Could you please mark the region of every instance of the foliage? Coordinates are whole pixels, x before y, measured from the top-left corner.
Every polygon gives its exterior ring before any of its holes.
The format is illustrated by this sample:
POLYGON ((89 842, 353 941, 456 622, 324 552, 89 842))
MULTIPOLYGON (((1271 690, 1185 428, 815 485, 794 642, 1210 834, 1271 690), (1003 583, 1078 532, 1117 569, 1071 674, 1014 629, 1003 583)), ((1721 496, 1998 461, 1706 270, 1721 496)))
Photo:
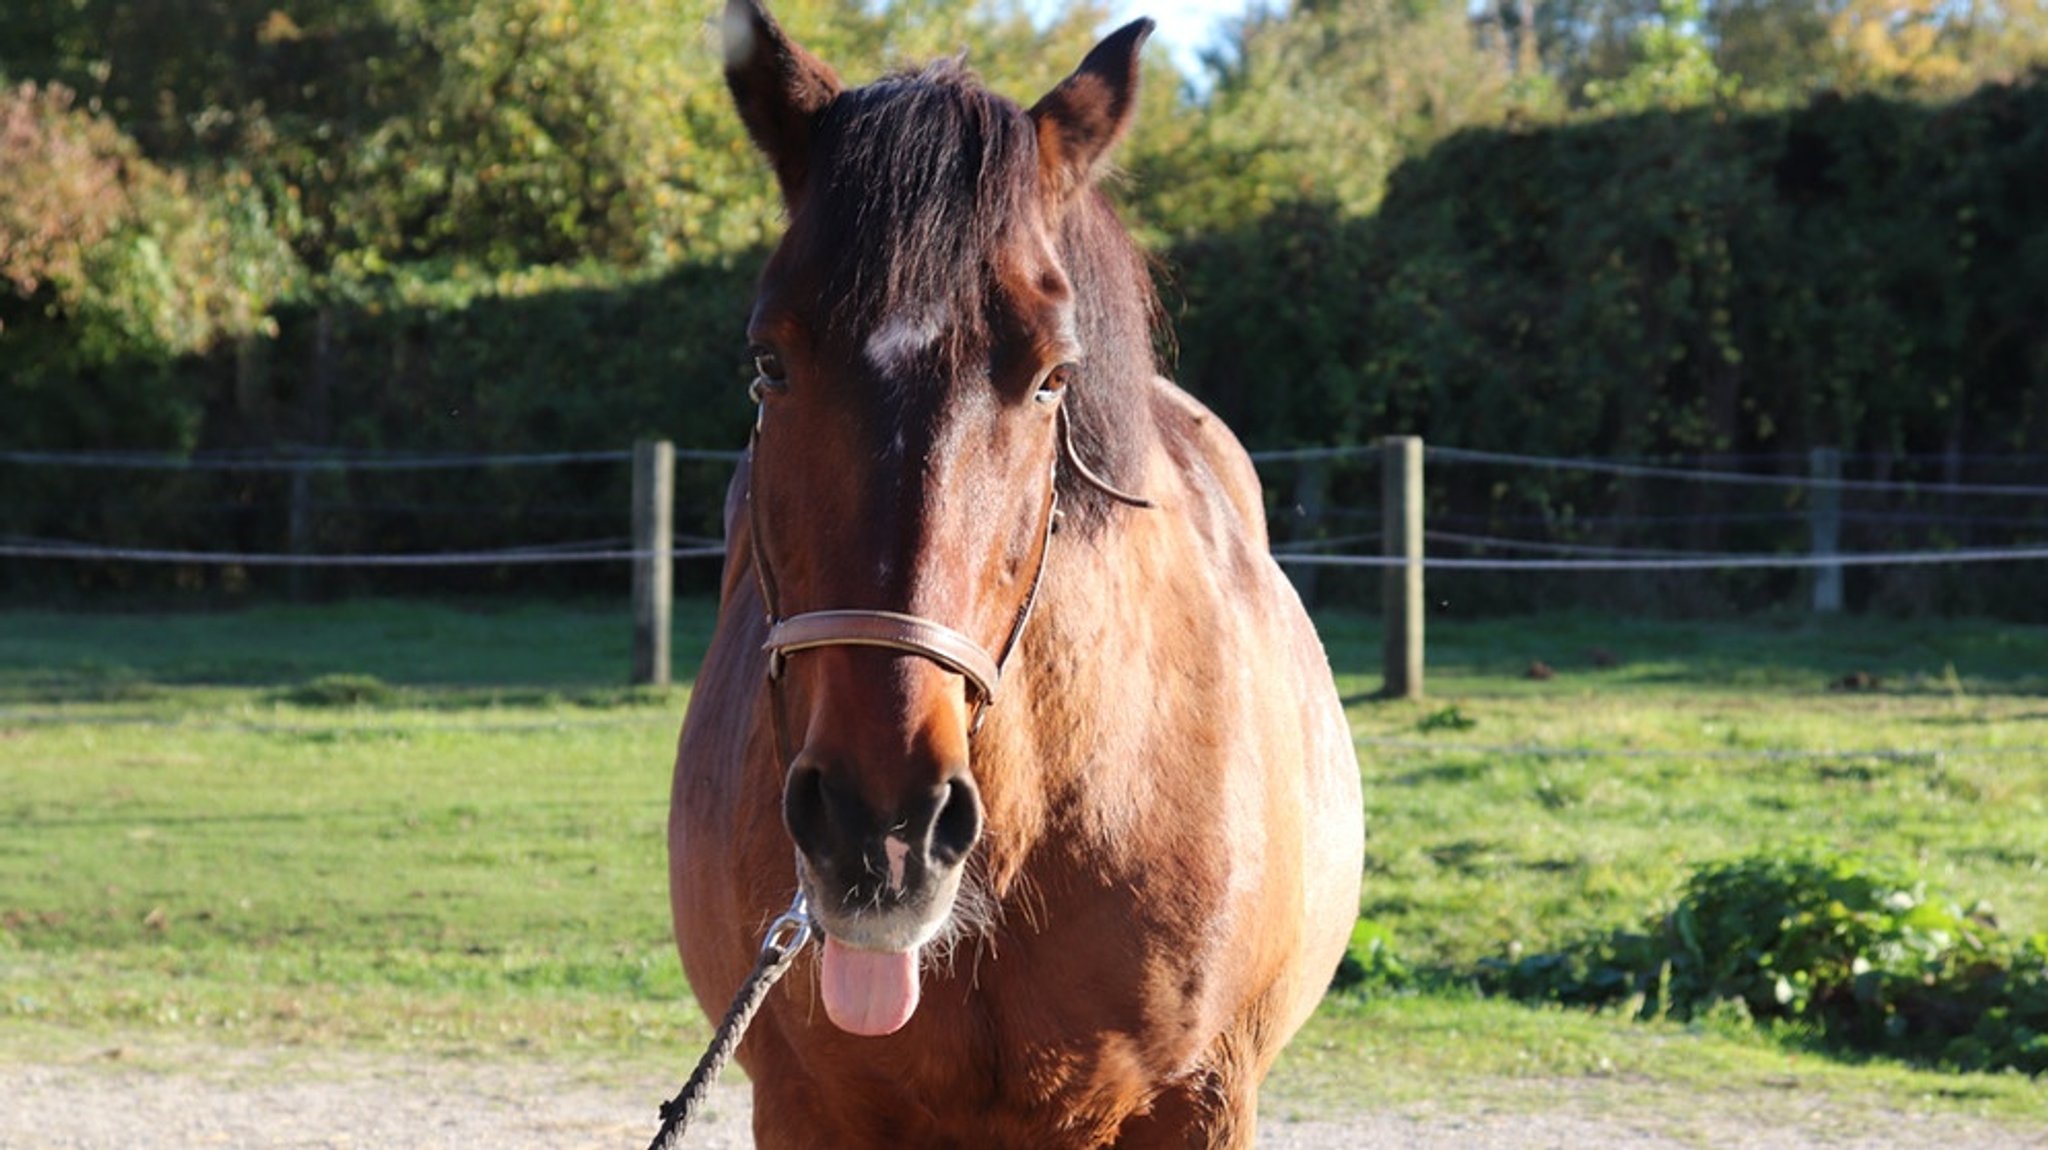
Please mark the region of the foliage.
POLYGON ((1929 87, 1955 83, 1963 74, 1963 63, 1942 42, 1954 28, 1939 5, 1929 0, 1847 0, 1828 20, 1829 37, 1848 74, 1845 79, 1881 83, 1902 81, 1929 87))
POLYGON ((379 122, 348 149, 352 165, 338 213, 345 256, 358 249, 371 261, 466 257, 494 270, 595 258, 622 264, 671 260, 691 244, 693 216, 709 216, 688 177, 707 165, 691 135, 677 130, 675 101, 686 103, 701 89, 704 60, 685 23, 652 5, 591 4, 570 0, 488 0, 473 5, 387 5, 403 43, 432 66, 415 106, 379 122))
POLYGON ((1738 77, 1748 96, 1766 99, 1795 99, 1811 91, 1831 87, 1828 62, 1835 51, 1828 35, 1828 6, 1801 0, 1717 0, 1706 8, 1704 17, 1716 64, 1724 73, 1738 77))
POLYGON ((1595 107, 1622 112, 1638 112, 1694 106, 1732 99, 1736 89, 1735 78, 1722 76, 1701 29, 1702 7, 1700 0, 1661 0, 1656 20, 1641 30, 1635 39, 1637 58, 1626 73, 1613 80, 1589 80, 1584 89, 1585 98, 1595 107))
MULTIPOLYGON (((1172 250, 1181 340, 1177 375, 1255 446, 1362 442, 1395 431, 1450 445, 1550 456, 1641 458, 1772 454, 1801 469, 1806 448, 1831 445, 1875 460, 2048 451, 2048 331, 2034 320, 2048 289, 2048 159, 2048 85, 2035 81, 1939 106, 1873 97, 1819 99, 1795 109, 1747 112, 1720 106, 1584 117, 1545 130, 1519 126, 1466 130, 1397 170, 1376 216, 1359 221, 1333 201, 1289 202, 1239 228, 1190 237, 1172 250)), ((1474 486, 1435 490, 1431 505, 1558 523, 1633 513, 1631 489, 1600 476, 1518 475, 1510 487, 1467 469, 1474 486)), ((1691 487, 1659 511, 1699 516, 1701 530, 1678 544, 1692 550, 1769 549, 1782 543, 1707 523, 1725 509, 1728 491, 1691 487)), ((2039 597, 1989 571, 1979 609, 2024 610, 2039 597)), ((1790 589, 1742 586, 1727 593, 1754 605, 1790 589)), ((1370 504, 1372 491, 1333 492, 1333 503, 1370 504)))
POLYGON ((1177 251, 1189 322, 1182 372, 1258 444, 1340 439, 1369 427, 1405 426, 1439 441, 1557 454, 1644 455, 1777 449, 1806 442, 1880 451, 1938 450, 1955 441, 1983 451, 2022 451, 2048 433, 2026 398, 2039 390, 2044 351, 2026 302, 2048 294, 2039 198, 2048 85, 1990 89, 1948 109, 1874 99, 1824 100, 1794 111, 1731 117, 1701 109, 1589 120, 1546 131, 1474 129, 1398 171, 1386 202, 1371 222, 1347 222, 1333 204, 1289 204, 1241 232, 1198 238, 1177 251), (1291 383, 1280 403, 1237 401, 1233 389, 1275 377, 1291 383))
POLYGON ((1382 924, 1368 919, 1360 919, 1354 926, 1349 942, 1331 983, 1331 991, 1368 995, 1397 994, 1415 989, 1420 983, 1417 974, 1397 956, 1391 931, 1382 924))
MULTIPOLYGON (((709 5, 618 4, 609 0, 312 0, 190 0, 170 16, 161 0, 20 0, 0 25, 0 55, 17 73, 67 82, 132 130, 152 159, 201 169, 228 160, 252 172, 284 231, 309 267, 353 279, 414 261, 467 262, 491 273, 532 265, 602 262, 625 270, 726 257, 761 244, 779 211, 770 182, 727 106, 709 5)), ((795 34, 857 79, 893 63, 976 46, 976 60, 994 81, 1028 101, 1077 62, 1104 10, 1087 2, 1068 3, 1042 31, 1019 4, 934 0, 872 8, 823 0, 785 0, 776 12, 795 34)))
MULTIPOLYGON (((48 297, 75 283, 76 306, 0 300, 6 433, 12 445, 187 450, 288 447, 487 451, 621 447, 634 435, 664 435, 697 447, 737 448, 746 424, 734 371, 753 276, 781 211, 771 180, 728 107, 711 21, 663 7, 594 0, 378 0, 368 3, 197 0, 172 17, 158 0, 22 0, 0 17, 0 57, 12 71, 66 81, 105 116, 64 112, 98 159, 72 182, 120 177, 155 190, 103 202, 36 166, 10 164, 30 211, 73 213, 25 235, 34 246, 6 264, 48 297)), ((993 85, 1029 102, 1080 60, 1105 12, 1080 1, 1039 22, 1020 3, 925 0, 877 10, 825 0, 787 0, 777 14, 852 80, 969 45, 993 85)), ((11 476, 0 528, 20 535, 155 545, 280 549, 285 519, 252 513, 294 498, 275 477, 182 475, 129 507, 94 493, 87 476, 37 472, 11 476), (204 513, 171 511, 178 502, 216 505, 204 513)), ((488 477, 489 511, 447 523, 368 523, 360 513, 323 517, 317 546, 488 545, 564 495, 501 473, 488 477)), ((453 503, 437 475, 382 483, 380 502, 453 503)), ((318 503, 352 503, 345 479, 317 474, 304 486, 318 503)), ((687 475, 684 498, 715 510, 723 476, 687 475)), ((580 496, 610 500, 623 476, 574 478, 580 496)), ((247 572, 159 574, 247 587, 247 572)), ((82 586, 126 581, 133 573, 77 568, 82 586)), ((717 535, 715 511, 685 531, 717 535)))
POLYGON ((1822 61, 1828 81, 1843 89, 1960 93, 1988 81, 2009 81, 2029 67, 2048 64, 2048 4, 2040 0, 2011 0, 1995 5, 1951 6, 1924 0, 1845 0, 1821 9, 1827 33, 1822 61))
POLYGON ((1645 933, 1618 931, 1560 951, 1482 964, 1484 982, 1511 996, 1598 1007, 1630 1002, 1642 1017, 1703 1018, 1731 1007, 1737 1016, 1764 1022, 1806 1023, 1841 1045, 1928 1059, 1964 1069, 2011 1068, 2034 1074, 2048 1072, 2048 935, 2006 940, 1985 911, 1968 912, 1928 895, 1920 880, 1881 869, 1853 855, 1808 851, 1759 855, 1701 868, 1688 879, 1674 908, 1645 933))
MULTIPOLYGON (((279 311, 279 335, 246 352, 179 361, 179 393, 216 396, 195 446, 216 450, 318 443, 345 450, 471 454, 620 450, 640 438, 668 438, 687 448, 737 451, 751 421, 737 347, 758 257, 729 264, 685 265, 665 274, 629 276, 604 267, 552 268, 444 279, 405 274, 353 288, 348 304, 297 304, 279 311)), ((0 530, 35 538, 89 538, 107 545, 199 550, 369 552, 483 549, 624 535, 631 477, 621 464, 595 462, 548 468, 488 467, 462 471, 173 472, 145 485, 107 473, 0 464, 11 499, 0 504, 0 530), (296 529, 287 508, 303 503, 322 510, 296 529)), ((544 568, 527 571, 437 568, 411 573, 334 573, 293 583, 333 593, 366 587, 483 590, 517 577, 534 586, 592 589, 623 579, 624 569, 544 568)), ((138 586, 137 578, 238 593, 270 586, 273 573, 232 568, 142 571, 69 563, 56 572, 80 590, 138 586)), ((678 531, 686 537, 717 537, 729 464, 690 463, 677 470, 678 531)))
POLYGON ((1205 232, 1264 215, 1280 205, 1303 200, 1333 203, 1349 214, 1369 212, 1377 203, 1393 168, 1459 128, 1496 121, 1505 113, 1506 73, 1499 61, 1478 51, 1466 30, 1463 6, 1428 0, 1341 0, 1299 6, 1288 14, 1256 9, 1236 27, 1232 50, 1214 61, 1213 88, 1202 104, 1139 136, 1129 160, 1138 184, 1137 214, 1148 226, 1171 237, 1205 232))
POLYGON ((112 362, 124 356, 158 359, 207 350, 219 338, 248 336, 261 329, 263 305, 291 281, 290 259, 272 243, 263 207, 247 190, 247 181, 230 178, 204 190, 138 156, 135 145, 105 118, 75 108, 75 95, 61 86, 39 88, 30 82, 0 95, 0 274, 18 298, 8 310, 26 316, 41 310, 72 325, 72 353, 86 362, 112 362))
POLYGON ((1525 29, 1534 28, 1534 63, 1576 102, 1594 103, 1622 77, 1641 73, 1646 61, 1669 48, 1672 33, 1693 40, 1731 84, 1738 81, 1743 100, 1764 105, 1801 100, 1820 92, 1955 96, 1988 82, 2009 82, 2048 59, 2048 4, 2036 0, 1984 5, 1943 5, 1920 0, 1716 0, 1691 6, 1686 21, 1674 25, 1667 0, 1497 0, 1482 11, 1481 32, 1512 57, 1529 50, 1525 29))
POLYGON ((459 253, 499 265, 599 253, 637 261, 680 225, 687 205, 663 177, 691 166, 690 139, 677 128, 678 103, 706 85, 707 50, 694 42, 691 24, 656 6, 543 0, 304 2, 282 7, 267 0, 197 0, 171 18, 156 0, 29 1, 12 18, 0 50, 20 70, 69 82, 133 129, 148 154, 162 162, 204 168, 230 159, 252 171, 300 256, 316 270, 459 253))
POLYGON ((135 144, 106 119, 76 107, 74 94, 61 86, 22 85, 0 93, 0 360, 12 368, 0 383, 7 437, 18 443, 122 444, 143 441, 190 443, 197 430, 201 398, 166 379, 170 361, 269 333, 266 304, 294 283, 294 263, 271 234, 264 206, 235 172, 204 188, 139 156, 135 144))
POLYGON ((62 87, 40 92, 34 84, 24 84, 0 95, 0 276, 21 296, 33 295, 47 280, 76 287, 84 278, 85 253, 106 238, 127 208, 119 183, 124 149, 118 130, 104 119, 70 116, 73 95, 62 87))
POLYGON ((1468 730, 1478 725, 1478 720, 1466 713, 1459 704, 1451 704, 1432 711, 1423 717, 1415 726, 1420 733, 1452 732, 1468 730))
MULTIPOLYGON (((1248 17, 1201 87, 1182 87, 1156 50, 1123 193, 1138 232, 1160 248, 1181 341, 1177 374, 1256 444, 1355 442, 1395 429, 1462 446, 1561 454, 1793 453, 1819 443, 1884 457, 2040 451, 2048 441, 2038 300, 2048 293, 2040 83, 1986 89, 1952 106, 1911 102, 1918 80, 1856 79, 1891 93, 1763 110, 1728 87, 1741 12, 1832 42, 1828 23, 1787 5, 1586 0, 1501 5, 1496 31, 1517 47, 1472 40, 1465 6, 1425 0, 1305 0, 1248 17), (1548 80, 1596 107, 1562 120, 1548 80)), ((0 424, 12 443, 56 448, 517 450, 614 447, 645 433, 729 449, 746 428, 732 369, 751 283, 781 208, 727 103, 709 19, 607 0, 191 0, 19 0, 0 14, 0 56, 11 75, 72 86, 75 103, 47 84, 12 95, 0 208, 11 290, 0 299, 0 424)), ((1019 0, 783 1, 778 15, 853 80, 965 46, 996 88, 1028 102, 1073 65, 1107 16, 1103 4, 1077 0, 1044 17, 1019 0)), ((209 540, 277 550, 281 484, 183 477, 120 511, 72 477, 10 475, 0 530, 165 546, 209 540), (171 494, 238 504, 233 524, 173 511, 171 494)), ((431 478, 366 492, 323 474, 316 495, 350 509, 323 524, 322 545, 499 544, 550 497, 510 474, 483 481, 493 511, 443 524, 373 524, 353 501, 453 503, 431 478)), ((1969 62, 1964 81, 2027 60, 2040 0, 2025 0, 1964 27, 1944 8, 1936 47, 1969 62)), ((1626 495, 1546 476, 1530 484, 1432 496, 1562 522, 1616 508, 1626 495)), ((2047 609, 1996 571, 1970 590, 1904 597, 1947 606, 2047 609)), ((1729 591, 1732 602, 1769 602, 1787 589, 1760 576, 1729 591)), ((574 478, 578 493, 609 500, 619 479, 574 478)), ((715 508, 714 478, 687 495, 715 508)), ((85 585, 127 576, 77 569, 85 585)), ((1711 492, 1683 510, 1714 513, 1711 492)))

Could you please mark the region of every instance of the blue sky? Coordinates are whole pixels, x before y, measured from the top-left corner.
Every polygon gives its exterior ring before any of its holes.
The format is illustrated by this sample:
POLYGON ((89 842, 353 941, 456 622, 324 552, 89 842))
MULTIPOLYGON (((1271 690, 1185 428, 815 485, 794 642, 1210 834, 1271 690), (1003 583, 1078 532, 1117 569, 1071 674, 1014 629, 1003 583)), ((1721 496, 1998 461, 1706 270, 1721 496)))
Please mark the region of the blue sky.
MULTIPOLYGON (((1111 5, 1117 24, 1142 16, 1149 16, 1159 23, 1155 36, 1171 48, 1184 73, 1193 76, 1197 51, 1206 45, 1225 19, 1243 14, 1250 0, 1115 0, 1111 5)), ((1033 0, 1046 7, 1051 7, 1056 0, 1033 0)))
POLYGON ((1121 21, 1148 15, 1159 23, 1157 35, 1172 46, 1177 53, 1191 53, 1205 44, 1223 19, 1241 14, 1247 8, 1247 0, 1119 0, 1112 6, 1121 21))

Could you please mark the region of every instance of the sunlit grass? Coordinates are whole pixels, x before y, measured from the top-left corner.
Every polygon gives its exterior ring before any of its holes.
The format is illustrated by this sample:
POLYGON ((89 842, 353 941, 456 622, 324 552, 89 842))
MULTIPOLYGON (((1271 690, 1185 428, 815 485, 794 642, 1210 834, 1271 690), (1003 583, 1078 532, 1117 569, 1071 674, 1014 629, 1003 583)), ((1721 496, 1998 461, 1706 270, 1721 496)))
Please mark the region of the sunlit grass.
MULTIPOLYGON (((2017 934, 2048 928, 2048 631, 1948 623, 1932 638, 1921 624, 1839 623, 1827 627, 1672 624, 1672 647, 1694 651, 1695 663, 1663 655, 1657 624, 1610 625, 1568 616, 1449 629, 1426 702, 1353 702, 1371 834, 1364 913, 1390 927, 1408 959, 1453 968, 1518 949, 1547 947, 1587 931, 1640 922, 1664 903, 1690 868, 1757 851, 1811 843, 1905 862, 1964 904, 1984 899, 2017 934), (1605 668, 1574 654, 1593 635, 1606 635, 1605 668), (1526 666, 1540 657, 1555 671, 1549 679, 1529 679, 1526 666), (1838 689, 1857 670, 1876 680, 1870 689, 1838 689)), ((1341 637, 1363 622, 1337 617, 1325 629, 1341 637)))
MULTIPOLYGON (((190 616, 0 613, 0 1018, 20 1034, 145 1032, 235 1041, 485 1053, 586 1052, 675 1063, 704 1035, 668 939, 663 836, 670 758, 688 692, 628 689, 624 612, 528 605, 486 612, 418 604, 361 604, 190 616)), ((1694 866, 1789 844, 1818 843, 1909 862, 1954 899, 1987 901, 2010 932, 2048 930, 2048 631, 1977 623, 1653 623, 1576 615, 1433 625, 1431 697, 1421 703, 1375 701, 1378 630, 1365 617, 1331 612, 1322 622, 1361 751, 1370 837, 1362 907, 1408 964, 1457 982, 1478 960, 1554 946, 1655 915, 1694 866)), ((1589 1095, 1796 1081, 1791 1093, 2044 1119, 2048 1093, 2024 1080, 1847 1064, 1745 1031, 1658 1026, 1488 1001, 1456 991, 1380 1002, 1334 997, 1284 1064, 1273 1094, 1284 1106, 1380 1105, 1568 1078, 1589 1095)), ((709 605, 692 603, 678 632, 678 672, 692 670, 709 629, 709 605)))

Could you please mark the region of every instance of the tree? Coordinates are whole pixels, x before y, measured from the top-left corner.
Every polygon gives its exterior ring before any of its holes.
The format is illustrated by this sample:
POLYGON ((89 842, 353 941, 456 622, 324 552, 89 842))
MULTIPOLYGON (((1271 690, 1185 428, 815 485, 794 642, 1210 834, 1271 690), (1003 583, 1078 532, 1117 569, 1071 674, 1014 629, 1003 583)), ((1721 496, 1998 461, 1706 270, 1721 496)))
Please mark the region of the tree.
MULTIPOLYGON (((250 173, 303 260, 316 272, 376 277, 409 263, 499 272, 529 265, 594 262, 657 269, 686 259, 723 258, 760 244, 777 219, 778 202, 727 106, 711 5, 623 4, 607 0, 11 0, 0 18, 0 57, 21 75, 64 82, 133 135, 152 161, 192 171, 232 164, 250 173)), ((777 14, 809 44, 859 79, 900 62, 973 48, 975 61, 998 87, 1029 101, 1079 61, 1106 12, 1088 0, 1065 4, 1042 30, 1019 0, 905 0, 879 7, 824 0, 784 0, 777 14)))
POLYGON ((22 297, 34 296, 47 284, 72 290, 83 280, 86 253, 101 242, 125 215, 129 206, 122 184, 122 159, 133 149, 108 121, 73 114, 73 95, 66 89, 25 84, 0 91, 0 277, 22 297))
POLYGON ((158 387, 163 362, 269 329, 268 307, 292 282, 296 265, 270 228, 261 201, 242 180, 202 188, 142 157, 135 142, 104 118, 76 108, 74 94, 61 86, 22 85, 0 92, 0 354, 9 368, 0 375, 0 427, 21 441, 114 443, 191 438, 199 409, 192 397, 158 387))
POLYGON ((1718 67, 1725 73, 1739 76, 1746 91, 1768 97, 1796 97, 1823 81, 1830 52, 1827 9, 1815 0, 1715 0, 1705 11, 1705 28, 1718 67))
POLYGON ((1733 98, 1739 80, 1722 74, 1704 37, 1701 0, 1661 0, 1658 20, 1645 25, 1637 34, 1637 59, 1628 71, 1613 80, 1589 80, 1584 89, 1586 100, 1603 110, 1628 113, 1688 107, 1733 98))
POLYGON ((1279 11, 1256 10, 1237 27, 1230 51, 1212 61, 1213 89, 1162 128, 1140 137, 1131 163, 1140 176, 1142 218, 1156 227, 1180 235, 1244 223, 1290 201, 1328 201, 1357 214, 1372 210, 1393 167, 1459 127, 1494 121, 1505 112, 1508 68, 1473 44, 1462 6, 1430 0, 1326 0, 1279 11))

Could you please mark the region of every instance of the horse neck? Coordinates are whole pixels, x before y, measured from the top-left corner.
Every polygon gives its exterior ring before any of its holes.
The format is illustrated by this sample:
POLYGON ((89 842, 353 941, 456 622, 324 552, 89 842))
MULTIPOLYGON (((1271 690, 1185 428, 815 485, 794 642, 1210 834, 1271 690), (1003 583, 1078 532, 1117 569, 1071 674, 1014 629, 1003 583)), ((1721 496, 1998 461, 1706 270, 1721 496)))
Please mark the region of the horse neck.
MULTIPOLYGON (((1113 839, 1139 809, 1132 800, 1154 786, 1157 703, 1173 690, 1183 662, 1193 656, 1191 627, 1161 617, 1161 606, 1201 600, 1199 564, 1189 561, 1187 531, 1168 508, 1142 509, 1115 505, 1087 536, 1064 527, 1055 535, 1038 604, 1003 675, 1002 696, 975 741, 975 768, 989 812, 988 873, 997 894, 1034 858, 1045 863, 1044 845, 1055 855, 1081 841, 1113 839)), ((1149 474, 1164 480, 1168 469, 1154 466, 1149 474)), ((1155 486, 1146 493, 1180 500, 1155 486)))

